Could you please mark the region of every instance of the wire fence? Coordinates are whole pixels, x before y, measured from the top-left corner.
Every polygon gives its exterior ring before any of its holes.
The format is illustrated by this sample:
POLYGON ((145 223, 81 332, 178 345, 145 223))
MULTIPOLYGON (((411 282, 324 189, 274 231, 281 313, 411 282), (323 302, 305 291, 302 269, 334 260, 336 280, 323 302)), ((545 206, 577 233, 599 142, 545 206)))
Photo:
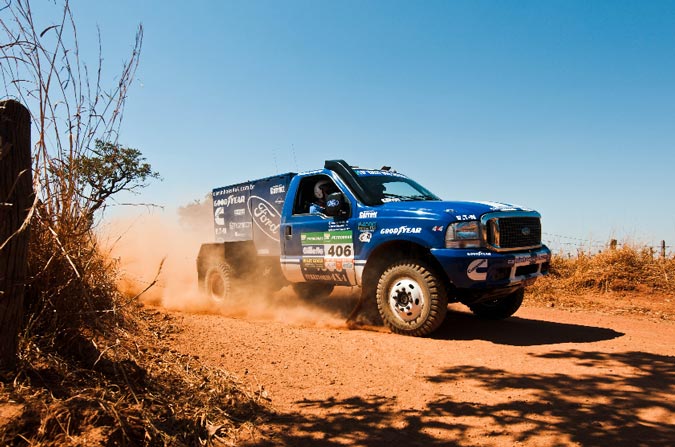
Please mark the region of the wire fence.
POLYGON ((569 256, 578 255, 582 253, 588 255, 597 254, 609 249, 619 249, 625 247, 636 249, 646 249, 651 251, 654 256, 667 257, 675 256, 675 246, 669 245, 663 240, 656 244, 650 244, 628 241, 620 241, 616 239, 609 239, 605 241, 586 239, 544 232, 542 234, 542 240, 551 250, 555 254, 561 254, 569 256))

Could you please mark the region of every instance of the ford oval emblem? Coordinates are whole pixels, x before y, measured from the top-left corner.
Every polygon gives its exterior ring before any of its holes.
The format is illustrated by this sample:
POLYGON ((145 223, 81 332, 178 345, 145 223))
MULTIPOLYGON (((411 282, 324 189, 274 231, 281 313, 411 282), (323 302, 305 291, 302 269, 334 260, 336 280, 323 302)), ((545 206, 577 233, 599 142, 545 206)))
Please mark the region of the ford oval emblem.
POLYGON ((253 223, 266 235, 271 239, 278 242, 281 216, 275 207, 263 198, 252 195, 248 199, 247 204, 253 223))
POLYGON ((529 236, 531 232, 530 228, 528 227, 523 227, 521 230, 522 235, 525 236, 529 236))

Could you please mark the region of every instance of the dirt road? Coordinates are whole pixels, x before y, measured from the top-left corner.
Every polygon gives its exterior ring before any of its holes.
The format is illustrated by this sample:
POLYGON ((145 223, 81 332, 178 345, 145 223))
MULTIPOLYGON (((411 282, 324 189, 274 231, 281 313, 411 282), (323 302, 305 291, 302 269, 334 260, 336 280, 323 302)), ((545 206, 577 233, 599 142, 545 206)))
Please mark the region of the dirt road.
MULTIPOLYGON (((205 363, 224 368, 254 388, 265 387, 276 413, 263 427, 263 431, 242 440, 242 444, 294 446, 307 445, 334 446, 553 446, 572 445, 595 446, 660 446, 675 445, 675 322, 595 312, 574 312, 526 305, 511 319, 500 322, 481 321, 453 306, 442 328, 431 338, 416 338, 394 335, 383 329, 349 329, 332 323, 325 327, 199 314, 173 313, 184 330, 174 339, 179 350, 197 356, 205 363)), ((348 302, 337 308, 338 316, 350 307, 348 302)))

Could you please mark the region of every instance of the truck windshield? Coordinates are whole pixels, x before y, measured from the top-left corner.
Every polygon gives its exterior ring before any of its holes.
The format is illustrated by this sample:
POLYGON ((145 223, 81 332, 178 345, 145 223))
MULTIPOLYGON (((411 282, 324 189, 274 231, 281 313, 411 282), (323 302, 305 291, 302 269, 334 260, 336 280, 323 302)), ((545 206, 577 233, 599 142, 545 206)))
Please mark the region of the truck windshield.
POLYGON ((414 201, 441 200, 441 199, 413 180, 400 174, 394 173, 375 173, 372 171, 356 171, 360 181, 368 192, 381 203, 400 201, 414 201))

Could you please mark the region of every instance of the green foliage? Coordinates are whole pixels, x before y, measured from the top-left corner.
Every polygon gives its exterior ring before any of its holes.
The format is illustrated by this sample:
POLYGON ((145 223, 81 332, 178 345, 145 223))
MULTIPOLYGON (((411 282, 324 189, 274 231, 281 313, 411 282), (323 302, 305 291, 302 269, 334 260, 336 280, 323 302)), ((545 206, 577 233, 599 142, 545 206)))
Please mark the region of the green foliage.
POLYGON ((146 162, 139 149, 130 148, 97 139, 95 143, 95 148, 89 153, 82 154, 73 160, 73 168, 82 186, 82 193, 88 201, 87 211, 92 214, 105 205, 107 200, 116 194, 123 191, 133 191, 146 186, 149 179, 159 179, 159 174, 153 171, 150 164, 146 162))

